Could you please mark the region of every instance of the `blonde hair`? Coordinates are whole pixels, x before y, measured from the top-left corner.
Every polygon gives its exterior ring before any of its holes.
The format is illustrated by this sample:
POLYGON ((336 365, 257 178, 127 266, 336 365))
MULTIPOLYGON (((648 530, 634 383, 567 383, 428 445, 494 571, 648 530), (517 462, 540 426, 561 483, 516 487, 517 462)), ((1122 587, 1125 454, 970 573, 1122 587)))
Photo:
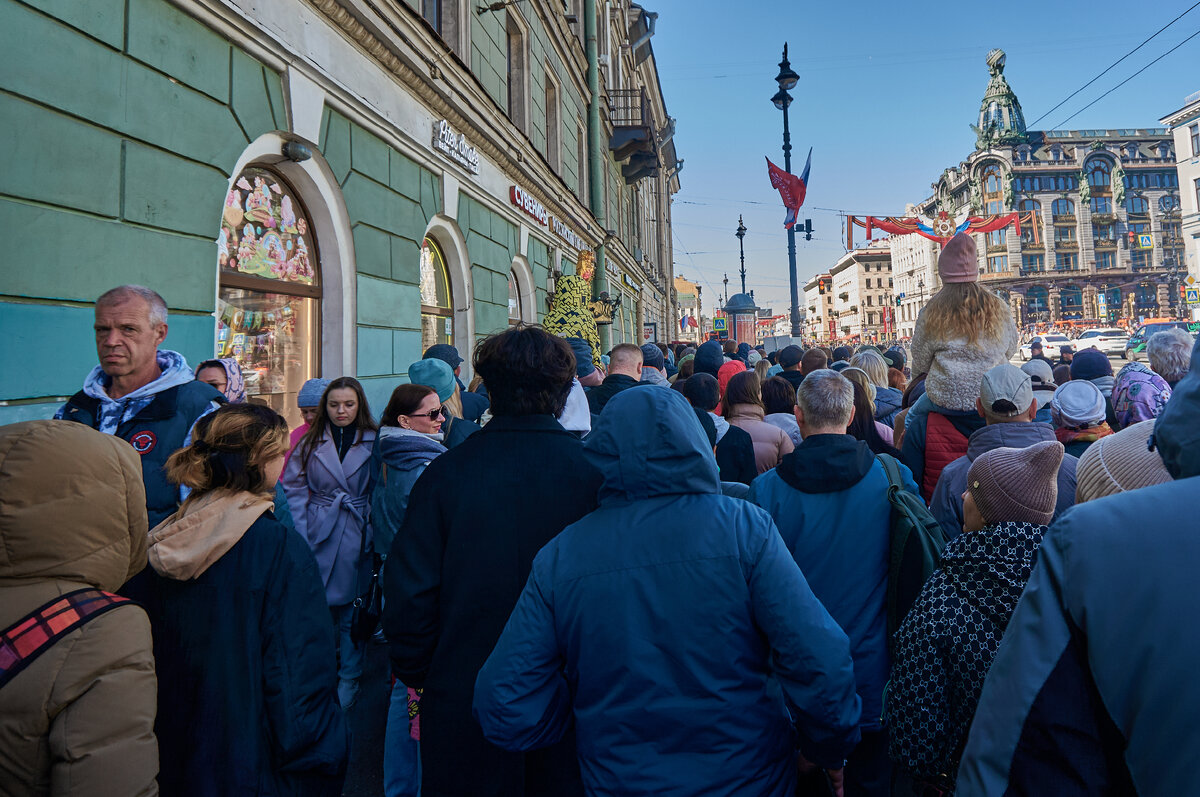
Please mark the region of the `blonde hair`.
POLYGON ((755 364, 754 371, 760 382, 765 382, 768 378, 767 374, 772 364, 764 358, 755 364))
POLYGON ((868 348, 861 350, 851 358, 850 365, 865 372, 875 387, 888 387, 887 363, 875 349, 868 348))
POLYGON ((841 375, 862 387, 867 397, 870 404, 872 415, 874 415, 875 409, 876 388, 867 372, 856 366, 845 368, 841 370, 841 375))
POLYGON ((270 495, 274 487, 265 481, 265 465, 287 454, 289 443, 289 433, 286 421, 268 406, 252 404, 227 404, 196 422, 192 444, 173 453, 166 462, 165 470, 169 481, 190 488, 193 492, 188 501, 218 489, 270 495))
POLYGON ((942 341, 965 339, 973 345, 982 336, 998 337, 1006 319, 1011 316, 1008 304, 991 291, 975 282, 945 284, 920 313, 923 324, 923 336, 933 340, 942 341))
POLYGON ((459 419, 463 418, 463 408, 460 390, 456 382, 452 395, 443 402, 443 406, 450 414, 459 419))

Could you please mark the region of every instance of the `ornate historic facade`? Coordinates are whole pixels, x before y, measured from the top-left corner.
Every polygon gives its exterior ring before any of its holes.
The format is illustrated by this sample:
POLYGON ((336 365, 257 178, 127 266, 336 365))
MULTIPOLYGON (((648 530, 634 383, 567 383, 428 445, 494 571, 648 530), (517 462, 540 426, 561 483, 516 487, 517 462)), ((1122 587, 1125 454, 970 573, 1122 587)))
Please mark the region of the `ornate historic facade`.
MULTIPOLYGON (((932 184, 934 194, 917 205, 917 212, 931 216, 944 209, 948 214, 1033 211, 1038 219, 1037 225, 977 235, 981 279, 1009 301, 1019 324, 1071 322, 1107 324, 1173 314, 1179 303, 1177 282, 1184 270, 1179 188, 1172 137, 1166 128, 1028 131, 1016 96, 1004 77, 1005 53, 994 49, 987 57, 991 77, 978 116, 976 150, 932 184)), ((913 292, 906 281, 904 293, 913 292)))

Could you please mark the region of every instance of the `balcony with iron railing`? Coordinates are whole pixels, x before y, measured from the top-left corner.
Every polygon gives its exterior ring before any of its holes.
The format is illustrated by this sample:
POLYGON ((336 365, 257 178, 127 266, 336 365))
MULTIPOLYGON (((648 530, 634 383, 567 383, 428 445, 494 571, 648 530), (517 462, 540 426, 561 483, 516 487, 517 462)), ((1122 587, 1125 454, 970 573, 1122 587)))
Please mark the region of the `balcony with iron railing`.
POLYGON ((633 184, 644 177, 657 175, 660 164, 658 153, 658 143, 647 94, 644 88, 628 89, 613 88, 607 91, 608 118, 614 129, 608 146, 617 161, 629 160, 622 168, 622 174, 627 184, 633 184))

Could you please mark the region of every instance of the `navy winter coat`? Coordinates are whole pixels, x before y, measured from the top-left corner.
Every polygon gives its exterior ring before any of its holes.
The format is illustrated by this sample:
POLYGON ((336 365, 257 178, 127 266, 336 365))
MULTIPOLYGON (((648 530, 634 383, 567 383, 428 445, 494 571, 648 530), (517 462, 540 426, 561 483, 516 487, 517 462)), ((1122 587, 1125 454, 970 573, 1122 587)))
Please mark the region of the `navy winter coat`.
POLYGON ((605 476, 598 509, 566 529, 541 551, 507 626, 476 683, 474 712, 489 739, 511 750, 531 749, 557 741, 574 721, 583 780, 589 795, 792 795, 796 779, 795 738, 784 707, 790 705, 801 749, 812 762, 838 767, 857 742, 859 710, 847 637, 813 595, 766 512, 746 502, 722 496, 713 452, 687 400, 672 390, 629 390, 613 398, 586 442, 586 453, 605 476))
POLYGON ((890 428, 893 427, 896 414, 900 412, 903 393, 897 389, 889 387, 877 387, 875 401, 875 419, 890 428))
POLYGON ((151 620, 158 685, 158 718, 156 724, 161 764, 159 783, 163 795, 218 797, 225 795, 302 796, 339 794, 348 755, 348 736, 344 717, 336 702, 336 655, 323 584, 314 558, 303 537, 279 524, 268 511, 252 524, 241 539, 197 578, 183 581, 166 578, 147 568, 125 587, 124 593, 142 604, 151 620))
MULTIPOLYGON (((808 580, 814 594, 849 636, 858 690, 863 706, 861 725, 866 730, 881 728, 882 694, 889 675, 886 604, 886 591, 890 549, 891 507, 887 497, 888 481, 882 465, 865 443, 846 435, 811 435, 774 470, 762 474, 752 483, 748 499, 771 514, 786 545, 808 580)), ((917 495, 917 488, 905 466, 900 466, 906 489, 917 495)))

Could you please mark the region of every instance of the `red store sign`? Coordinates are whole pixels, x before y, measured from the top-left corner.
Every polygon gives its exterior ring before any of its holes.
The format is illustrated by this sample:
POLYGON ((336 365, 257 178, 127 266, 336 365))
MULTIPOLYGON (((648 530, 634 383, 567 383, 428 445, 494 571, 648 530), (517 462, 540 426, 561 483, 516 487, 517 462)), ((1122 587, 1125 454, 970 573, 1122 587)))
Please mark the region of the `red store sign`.
POLYGON ((549 214, 545 207, 533 196, 518 186, 513 185, 510 190, 510 198, 512 203, 543 226, 549 226, 549 214))

